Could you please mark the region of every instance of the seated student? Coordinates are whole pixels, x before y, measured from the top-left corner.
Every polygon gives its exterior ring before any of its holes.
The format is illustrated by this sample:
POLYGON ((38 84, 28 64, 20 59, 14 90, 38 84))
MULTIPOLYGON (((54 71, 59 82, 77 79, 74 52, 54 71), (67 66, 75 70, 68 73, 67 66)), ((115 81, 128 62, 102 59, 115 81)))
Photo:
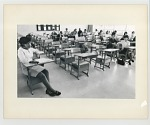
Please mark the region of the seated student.
POLYGON ((87 37, 85 36, 87 36, 87 31, 88 30, 84 29, 83 36, 87 37))
POLYGON ((123 54, 126 55, 127 54, 127 56, 129 59, 129 65, 131 65, 131 61, 134 62, 134 60, 132 58, 132 53, 128 53, 130 52, 127 53, 129 47, 130 47, 130 42, 127 40, 129 39, 128 35, 124 35, 124 38, 123 39, 125 40, 121 40, 121 42, 117 43, 122 45, 122 47, 119 52, 119 54, 123 54))
POLYGON ((66 38, 69 34, 68 28, 66 28, 66 30, 64 31, 64 35, 66 38))
POLYGON ((94 34, 96 36, 98 36, 98 30, 96 28, 94 34))
POLYGON ((46 37, 46 33, 43 33, 43 36, 46 37))
POLYGON ((63 32, 61 30, 57 36, 58 38, 59 36, 59 40, 62 40, 63 34, 63 32))
POLYGON ((120 40, 124 40, 124 36, 129 34, 126 32, 124 32, 124 34, 120 40))
POLYGON ((81 53, 86 53, 88 50, 88 48, 85 43, 84 44, 80 44, 79 48, 81 48, 81 53))
POLYGON ((136 32, 132 31, 129 41, 134 42, 136 41, 136 38, 135 33, 136 32))
POLYGON ((105 41, 104 40, 103 36, 104 37, 103 35, 103 31, 101 29, 99 33, 100 39, 101 41, 105 41))
POLYGON ((115 38, 115 34, 114 32, 111 34, 111 38, 109 38, 109 41, 106 46, 108 48, 116 48, 117 46, 117 42, 118 42, 115 38))
MULTIPOLYGON (((47 70, 43 67, 39 65, 35 65, 37 66, 34 66, 29 69, 30 73, 30 74, 32 77, 36 77, 40 79, 45 86, 47 88, 46 93, 47 94, 51 96, 58 96, 62 93, 61 92, 54 90, 49 83, 50 83, 49 77, 49 73, 48 70, 47 70)), ((34 53, 38 53, 38 50, 34 49, 30 47, 30 40, 32 40, 26 37, 21 37, 19 41, 20 45, 20 48, 18 50, 18 57, 21 63, 23 64, 28 63, 34 62, 33 61, 33 57, 34 53)), ((27 73, 27 70, 25 66, 23 65, 22 65, 23 72, 25 75, 29 75, 27 73)))
POLYGON ((82 34, 82 31, 79 27, 78 36, 79 38, 82 34))

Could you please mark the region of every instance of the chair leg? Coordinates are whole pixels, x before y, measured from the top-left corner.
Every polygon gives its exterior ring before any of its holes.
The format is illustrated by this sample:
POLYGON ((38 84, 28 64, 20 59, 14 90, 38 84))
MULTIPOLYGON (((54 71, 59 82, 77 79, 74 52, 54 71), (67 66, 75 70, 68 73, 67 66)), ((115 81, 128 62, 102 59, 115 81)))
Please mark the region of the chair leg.
POLYGON ((60 61, 59 66, 61 66, 61 58, 60 61))
POLYGON ((103 61, 102 60, 103 68, 103 72, 105 67, 105 62, 103 61))
POLYGON ((94 69, 95 68, 97 63, 97 58, 95 61, 94 69))
POLYGON ((79 70, 77 74, 77 78, 79 81, 79 70))
POLYGON ((72 74, 72 65, 71 68, 70 74, 72 74))
POLYGON ((68 65, 68 71, 69 69, 69 63, 68 65))
POLYGON ((30 80, 30 78, 28 78, 27 82, 28 88, 29 86, 30 92, 33 96, 34 95, 33 91, 32 84, 30 80))
POLYGON ((65 64, 65 71, 66 69, 66 62, 65 64))

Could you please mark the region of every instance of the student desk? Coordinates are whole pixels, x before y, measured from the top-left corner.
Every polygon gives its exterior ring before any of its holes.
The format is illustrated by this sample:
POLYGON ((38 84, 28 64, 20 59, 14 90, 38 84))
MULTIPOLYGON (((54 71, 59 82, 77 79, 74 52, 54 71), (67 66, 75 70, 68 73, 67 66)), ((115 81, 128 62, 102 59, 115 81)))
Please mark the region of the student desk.
POLYGON ((78 46, 82 45, 86 42, 84 41, 75 41, 75 45, 78 46))
POLYGON ((117 58, 117 51, 119 51, 119 49, 105 49, 101 51, 111 53, 111 61, 113 56, 115 53, 117 58))
POLYGON ((136 54, 135 50, 136 52, 136 47, 135 46, 131 46, 127 49, 131 50, 129 51, 134 54, 133 57, 134 59, 135 57, 135 52, 136 54))
MULTIPOLYGON (((65 55, 60 57, 60 65, 59 65, 60 67, 62 62, 65 66, 65 71, 66 69, 66 65, 68 65, 68 69, 69 69, 69 65, 73 62, 75 61, 75 57, 71 55, 74 53, 76 53, 80 51, 80 48, 66 48, 62 50, 65 52, 65 55)), ((62 68, 63 68, 63 67, 62 66, 62 68)))
POLYGON ((22 64, 27 68, 28 76, 28 80, 27 84, 29 88, 32 95, 33 95, 33 90, 32 86, 33 86, 31 82, 31 78, 30 74, 29 69, 30 68, 37 65, 44 65, 44 64, 53 62, 55 60, 44 58, 39 58, 41 59, 36 59, 34 60, 40 62, 38 64, 36 63, 28 63, 22 64))
MULTIPOLYGON (((99 55, 95 53, 79 53, 74 55, 79 57, 80 58, 84 58, 82 59, 89 58, 90 58, 90 65, 91 63, 91 59, 97 57, 99 55)), ((79 59, 78 60, 79 62, 79 59)))
POLYGON ((57 61, 56 57, 57 59, 56 55, 57 47, 58 49, 60 45, 52 45, 53 48, 54 46, 55 53, 54 51, 55 57, 55 63, 57 63, 57 61))
POLYGON ((91 48, 91 53, 93 50, 94 49, 99 50, 100 49, 101 50, 106 49, 106 46, 102 45, 97 45, 93 44, 90 48, 91 48))
POLYGON ((64 48, 66 49, 62 49, 65 51, 69 53, 69 52, 73 53, 74 51, 79 49, 80 51, 80 48, 64 48))
POLYGON ((137 48, 133 46, 130 46, 129 49, 134 50, 137 48))
POLYGON ((130 42, 130 46, 136 46, 136 42, 130 42))
POLYGON ((77 76, 73 75, 76 77, 77 77, 78 81, 79 79, 79 73, 82 72, 88 76, 90 75, 88 75, 89 69, 89 62, 85 61, 81 61, 80 63, 80 58, 85 59, 86 58, 90 58, 90 62, 92 57, 93 58, 97 56, 97 54, 91 53, 82 53, 78 54, 75 54, 75 56, 78 56, 78 62, 72 62, 71 70, 70 74, 74 75, 72 74, 72 70, 74 70, 76 73, 77 71, 77 76), (86 71, 88 72, 85 72, 86 71))
POLYGON ((40 65, 48 63, 54 62, 54 60, 46 58, 39 58, 41 59, 36 59, 34 60, 40 62, 38 64, 36 63, 28 63, 22 64, 27 68, 32 67, 38 65, 40 65))

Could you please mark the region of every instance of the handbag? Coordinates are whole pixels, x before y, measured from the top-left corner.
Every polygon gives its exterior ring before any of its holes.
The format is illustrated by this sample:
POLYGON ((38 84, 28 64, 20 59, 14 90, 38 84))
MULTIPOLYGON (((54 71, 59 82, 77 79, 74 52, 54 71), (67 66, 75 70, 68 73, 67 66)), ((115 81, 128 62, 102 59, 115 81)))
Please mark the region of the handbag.
POLYGON ((123 59, 119 59, 118 57, 117 62, 117 63, 121 65, 125 65, 125 61, 123 59))

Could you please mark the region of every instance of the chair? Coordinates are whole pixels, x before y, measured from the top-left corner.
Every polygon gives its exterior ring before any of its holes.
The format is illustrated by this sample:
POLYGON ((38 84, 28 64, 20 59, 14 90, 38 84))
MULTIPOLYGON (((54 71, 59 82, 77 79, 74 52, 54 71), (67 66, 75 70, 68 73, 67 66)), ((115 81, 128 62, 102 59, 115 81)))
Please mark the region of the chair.
POLYGON ((48 49, 51 44, 52 46, 53 39, 49 39, 45 40, 45 41, 43 45, 43 50, 45 53, 48 49))
POLYGON ((68 38, 68 42, 70 47, 75 47, 75 38, 68 38))
POLYGON ((57 63, 57 59, 61 57, 63 55, 65 55, 65 53, 62 49, 61 51, 60 45, 61 47, 60 42, 54 42, 52 46, 54 49, 53 55, 55 58, 55 63, 57 63))
POLYGON ((68 37, 62 37, 62 42, 66 42, 68 39, 68 37))
POLYGON ((119 49, 119 57, 118 55, 117 59, 121 59, 125 62, 129 63, 129 65, 131 60, 129 56, 129 55, 132 56, 130 55, 131 53, 128 48, 124 48, 122 51, 122 44, 119 43, 117 46, 119 49))
MULTIPOLYGON (((28 66, 27 68, 25 67, 23 63, 22 64, 18 58, 18 60, 21 66, 22 71, 24 74, 25 76, 26 74, 27 80, 27 85, 29 88, 31 94, 34 95, 33 90, 34 90, 34 86, 42 82, 41 81, 40 79, 36 77, 32 77, 30 74, 28 66), (25 74, 23 69, 26 68, 27 70, 27 74, 26 72, 25 74)), ((36 57, 36 56, 35 54, 34 57, 35 59, 36 57)), ((43 65, 45 64, 41 65, 41 66, 45 66, 43 65)), ((39 57, 37 57, 37 58, 41 58, 39 57)))
POLYGON ((62 50, 66 48, 69 48, 69 44, 67 43, 62 43, 60 47, 62 50))
POLYGON ((96 39, 96 44, 100 45, 101 44, 101 40, 100 39, 96 39))
POLYGON ((50 59, 51 55, 53 60, 53 53, 55 49, 54 46, 53 48, 50 42, 46 48, 46 57, 47 55, 50 59))
POLYGON ((89 68, 89 62, 85 61, 80 61, 82 60, 78 59, 78 62, 72 62, 71 66, 71 70, 70 74, 74 75, 72 74, 72 70, 74 70, 77 74, 77 76, 73 75, 79 80, 79 76, 80 72, 82 72, 86 74, 88 77, 89 75, 88 76, 89 68), (88 71, 86 72, 83 71, 88 71))
POLYGON ((104 71, 105 70, 105 66, 106 67, 110 68, 111 57, 107 56, 107 53, 109 52, 102 51, 101 54, 96 57, 94 68, 96 67, 101 69, 104 71), (97 64, 98 62, 100 66, 98 67, 97 64))
MULTIPOLYGON (((75 76, 79 81, 79 76, 81 72, 82 72, 88 76, 90 75, 88 75, 89 71, 89 62, 85 61, 84 61, 80 58, 78 56, 77 60, 75 57, 75 61, 71 63, 71 69, 70 74, 75 76), (76 72, 77 74, 77 76, 73 74, 72 74, 72 70, 76 72)), ((77 49, 79 50, 75 50, 74 53, 78 53, 82 50, 77 49)))
POLYGON ((65 54, 64 55, 60 57, 60 62, 59 66, 63 68, 61 65, 63 63, 65 65, 64 69, 66 70, 66 65, 68 65, 68 70, 69 68, 69 64, 75 61, 75 57, 73 57, 71 51, 65 51, 65 54))

